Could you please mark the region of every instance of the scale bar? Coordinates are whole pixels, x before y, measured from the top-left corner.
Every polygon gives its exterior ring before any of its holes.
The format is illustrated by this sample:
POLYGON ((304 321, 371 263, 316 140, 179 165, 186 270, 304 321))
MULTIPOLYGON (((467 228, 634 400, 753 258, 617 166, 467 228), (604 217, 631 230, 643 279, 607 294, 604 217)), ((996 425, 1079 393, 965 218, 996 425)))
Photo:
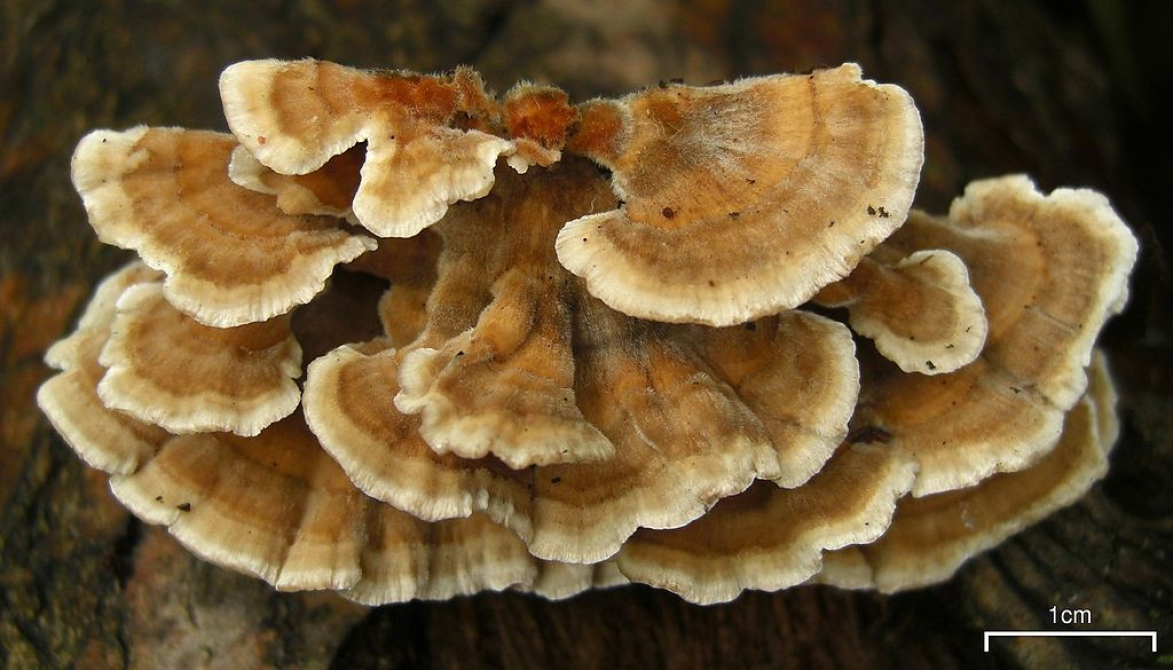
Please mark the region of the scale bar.
POLYGON ((1153 653, 1157 653, 1157 633, 1153 631, 984 631, 983 652, 990 652, 990 638, 995 637, 1149 637, 1151 641, 1151 649, 1153 653))

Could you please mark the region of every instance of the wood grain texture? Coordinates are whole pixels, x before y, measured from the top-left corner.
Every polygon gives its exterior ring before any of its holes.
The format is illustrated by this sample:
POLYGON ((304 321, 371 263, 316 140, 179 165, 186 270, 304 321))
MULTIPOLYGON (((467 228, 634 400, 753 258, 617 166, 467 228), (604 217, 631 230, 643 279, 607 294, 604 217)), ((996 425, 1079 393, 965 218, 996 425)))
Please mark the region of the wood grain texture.
POLYGON ((0 666, 16 668, 300 667, 313 668, 485 667, 1142 668, 1173 661, 1173 379, 1168 249, 1173 240, 1166 199, 1173 188, 1170 139, 1155 99, 1173 80, 1173 62, 1162 40, 1173 10, 1160 2, 1008 3, 984 0, 942 5, 924 0, 734 0, 598 2, 263 0, 252 3, 151 3, 140 0, 3 0, 0 4, 0 459, 0 666), (552 603, 522 595, 500 594, 366 610, 327 596, 277 594, 262 583, 198 562, 162 532, 136 522, 111 498, 103 475, 87 468, 50 430, 31 398, 48 371, 39 361, 44 348, 70 327, 95 280, 126 261, 127 254, 97 243, 68 180, 69 153, 87 129, 148 123, 224 130, 215 77, 231 61, 270 56, 314 56, 354 65, 439 70, 470 63, 500 92, 522 78, 564 85, 575 101, 682 76, 691 83, 858 60, 868 77, 908 88, 923 113, 928 153, 917 203, 937 212, 972 178, 1027 171, 1045 188, 1080 184, 1104 190, 1143 241, 1130 307, 1104 337, 1121 390, 1124 432, 1107 479, 1083 501, 973 562, 945 585, 890 597, 808 586, 777 594, 748 594, 728 605, 695 608, 668 594, 633 586, 552 603), (1158 630, 1162 644, 1156 657, 1136 640, 996 641, 992 654, 981 653, 982 628, 1048 628, 1050 606, 1092 609, 1097 628, 1158 630))

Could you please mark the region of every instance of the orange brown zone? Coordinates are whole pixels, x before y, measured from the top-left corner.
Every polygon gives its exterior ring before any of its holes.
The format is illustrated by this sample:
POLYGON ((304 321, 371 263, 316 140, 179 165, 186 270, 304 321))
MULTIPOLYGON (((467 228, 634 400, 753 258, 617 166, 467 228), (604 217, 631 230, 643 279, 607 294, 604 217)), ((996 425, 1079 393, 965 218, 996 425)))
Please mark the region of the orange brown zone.
POLYGON ((303 62, 288 65, 279 70, 271 85, 270 98, 284 103, 275 106, 281 131, 300 138, 312 137, 322 120, 354 113, 358 110, 373 111, 393 110, 410 118, 424 122, 465 128, 488 128, 496 125, 497 105, 486 93, 480 75, 465 66, 445 75, 432 76, 400 71, 363 71, 327 62, 303 62))
MULTIPOLYGON (((921 339, 932 342, 940 342, 953 333, 958 319, 946 303, 933 300, 932 292, 941 290, 909 276, 914 268, 897 268, 886 267, 868 258, 864 258, 845 279, 825 287, 815 296, 815 301, 824 306, 836 307, 860 300, 857 306, 859 315, 882 314, 884 324, 895 336, 910 340, 921 339)), ((921 263, 928 262, 931 258, 925 258, 921 263)))
POLYGON ((291 216, 278 211, 271 196, 255 193, 230 182, 227 168, 235 142, 230 137, 208 132, 149 130, 138 145, 147 152, 148 159, 122 179, 121 186, 134 206, 133 223, 161 249, 161 255, 182 267, 182 271, 209 282, 226 285, 259 284, 272 277, 289 273, 291 260, 337 244, 342 238, 337 232, 337 221, 331 217, 291 216), (247 257, 247 262, 225 251, 231 249, 247 257))
POLYGON ((394 477, 405 468, 390 464, 409 461, 425 462, 457 479, 448 482, 463 488, 469 473, 484 468, 499 477, 510 479, 521 485, 528 483, 531 474, 529 470, 514 471, 493 457, 474 460, 463 459, 450 455, 439 455, 424 443, 419 434, 420 417, 413 415, 404 415, 394 407, 393 398, 399 393, 398 366, 394 358, 362 358, 338 370, 337 384, 330 394, 336 398, 336 405, 349 422, 365 435, 371 436, 387 450, 386 454, 369 454, 368 458, 377 460, 367 466, 385 469, 388 476, 394 477))
POLYGON ((628 130, 624 113, 618 102, 598 100, 585 103, 578 106, 579 122, 569 130, 570 134, 566 142, 566 151, 592 159, 609 168, 619 155, 628 130))
POLYGON ((579 111, 569 104, 567 93, 554 88, 529 86, 516 89, 510 93, 503 105, 506 131, 513 138, 526 138, 534 140, 546 149, 561 149, 565 143, 567 134, 579 118, 579 111))
MULTIPOLYGON (((531 291, 543 287, 552 293, 548 296, 530 295, 525 309, 536 309, 543 300, 564 295, 568 283, 575 281, 556 259, 553 241, 565 221, 614 205, 614 198, 607 183, 590 164, 583 160, 567 158, 549 169, 535 168, 522 177, 509 168, 498 168, 496 186, 490 194, 478 200, 453 206, 447 218, 434 228, 444 240, 435 288, 428 302, 428 328, 416 346, 441 347, 445 341, 478 324, 482 311, 494 303, 494 291, 521 288, 531 291), (497 287, 496 283, 509 272, 517 272, 533 280, 497 287)), ((503 296, 501 301, 516 300, 519 296, 503 296)))
MULTIPOLYGON (((220 433, 180 436, 169 441, 147 468, 160 470, 170 487, 156 498, 156 502, 174 506, 182 512, 189 512, 203 505, 211 505, 218 516, 256 530, 262 534, 282 536, 286 544, 291 543, 301 523, 308 497, 317 490, 358 497, 358 492, 338 467, 324 452, 297 414, 270 427, 255 438, 246 438, 220 433)), ((151 474, 149 469, 140 476, 151 474)))
POLYGON ((852 422, 854 430, 878 429, 891 440, 912 451, 923 462, 948 463, 947 459, 959 449, 975 449, 982 445, 991 445, 996 448, 1022 443, 1025 434, 1035 441, 1042 437, 1056 410, 1039 396, 1038 392, 993 366, 983 358, 979 359, 955 372, 931 377, 898 373, 877 379, 865 379, 861 385, 865 390, 852 422))

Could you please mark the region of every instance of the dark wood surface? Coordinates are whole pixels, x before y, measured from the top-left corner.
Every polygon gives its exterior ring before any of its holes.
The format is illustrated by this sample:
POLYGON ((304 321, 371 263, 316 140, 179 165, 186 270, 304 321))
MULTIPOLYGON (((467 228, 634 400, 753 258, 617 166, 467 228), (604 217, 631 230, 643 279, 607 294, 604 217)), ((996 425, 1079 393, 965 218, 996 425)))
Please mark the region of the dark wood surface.
POLYGON ((2 0, 0 18, 0 666, 16 668, 506 667, 1137 668, 1173 666, 1173 373, 1168 255, 1173 168, 1166 110, 1155 104, 1173 80, 1165 33, 1173 26, 1173 6, 1160 2, 993 2, 742 0, 591 2, 264 0, 248 3, 2 0), (749 594, 730 604, 701 608, 643 587, 622 588, 555 603, 510 593, 365 610, 326 595, 277 594, 264 584, 199 562, 161 531, 136 522, 110 497, 104 476, 86 467, 48 428, 31 397, 48 372, 39 360, 45 348, 70 327, 96 279, 125 261, 128 254, 97 244, 68 181, 68 156, 88 129, 153 124, 224 129, 216 89, 217 72, 235 60, 267 56, 324 58, 356 65, 438 70, 470 62, 500 91, 522 78, 561 84, 578 100, 680 77, 691 83, 858 60, 869 77, 906 86, 920 105, 927 132, 927 160, 918 203, 939 212, 969 179, 1009 172, 1029 172, 1043 188, 1085 184, 1105 191, 1143 241, 1130 307, 1103 337, 1121 388, 1124 431, 1108 478, 1083 501, 968 565, 945 585, 890 597, 810 586, 776 594, 749 594), (1051 605, 1092 610, 1095 628, 1158 630, 1162 649, 1156 656, 1139 640, 996 641, 990 654, 981 653, 982 629, 1047 628, 1051 605))

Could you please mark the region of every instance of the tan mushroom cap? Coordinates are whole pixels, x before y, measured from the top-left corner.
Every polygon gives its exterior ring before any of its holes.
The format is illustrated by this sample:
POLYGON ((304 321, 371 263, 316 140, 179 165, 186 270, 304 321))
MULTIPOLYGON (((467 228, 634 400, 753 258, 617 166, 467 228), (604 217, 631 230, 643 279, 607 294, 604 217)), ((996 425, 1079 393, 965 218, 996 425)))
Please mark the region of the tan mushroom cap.
POLYGON ((673 591, 690 602, 708 604, 733 600, 746 589, 779 590, 800 584, 821 570, 823 550, 875 541, 887 528, 899 498, 908 492, 915 477, 915 464, 906 454, 882 445, 859 444, 845 447, 817 476, 797 489, 781 489, 766 482, 758 482, 744 493, 721 501, 708 514, 684 527, 673 530, 641 530, 626 542, 615 560, 621 572, 630 580, 673 591))
POLYGON ((1136 241, 1102 196, 1087 190, 1060 189, 1046 196, 1036 192, 1028 179, 1016 176, 975 182, 954 202, 948 219, 936 219, 915 211, 886 245, 909 255, 921 249, 947 249, 965 261, 973 287, 981 298, 990 325, 986 345, 978 360, 952 373, 928 377, 878 367, 865 378, 853 429, 881 429, 892 443, 913 453, 921 467, 913 493, 918 496, 970 486, 996 472, 1011 472, 1028 467, 1053 447, 1061 431, 1063 416, 1087 386, 1084 367, 1090 360, 1092 343, 1109 316, 1118 308, 1137 251, 1136 241))
POLYGON ((302 351, 290 328, 290 317, 285 315, 263 322, 222 329, 205 326, 171 306, 164 297, 162 283, 145 283, 127 289, 119 300, 110 336, 98 362, 108 370, 97 388, 104 405, 175 433, 226 431, 253 437, 268 425, 294 412, 300 401, 300 390, 295 381, 301 374, 302 351))
POLYGON ((351 205, 358 188, 360 170, 365 157, 365 152, 362 147, 354 147, 330 159, 319 170, 303 175, 286 175, 278 173, 263 165, 243 146, 237 146, 233 151, 229 164, 229 177, 237 185, 255 192, 276 196, 277 207, 284 213, 292 215, 321 215, 353 219, 351 205))
POLYGON ((348 261, 374 246, 373 240, 338 230, 334 218, 289 216, 277 209, 269 197, 236 186, 228 179, 227 166, 236 141, 229 136, 209 132, 139 127, 125 132, 94 131, 81 140, 73 156, 72 179, 84 202, 91 223, 103 241, 137 251, 146 264, 167 274, 164 290, 169 302, 204 323, 215 327, 229 327, 270 319, 312 299, 323 287, 335 264, 348 261))
POLYGON ((970 285, 965 263, 953 253, 939 250, 921 250, 906 256, 890 252, 882 243, 871 256, 865 257, 849 276, 838 282, 825 286, 815 297, 815 302, 826 307, 846 307, 849 311, 849 323, 854 331, 872 340, 880 354, 897 364, 902 371, 931 375, 951 372, 974 361, 984 346, 988 328, 981 300, 970 285))
POLYGON ((620 208, 570 221, 557 237, 558 258, 567 269, 586 280, 589 291, 615 309, 638 318, 726 326, 792 308, 809 300, 822 286, 846 276, 859 261, 905 220, 918 180, 924 151, 920 117, 909 95, 899 87, 862 80, 859 66, 849 64, 811 74, 760 77, 709 88, 674 86, 633 94, 615 102, 600 101, 583 105, 580 129, 569 141, 566 150, 588 156, 613 172, 613 190, 624 203, 620 208))
POLYGON ((850 588, 876 588, 888 592, 920 587, 946 580, 968 559, 1001 543, 1005 539, 1079 499, 1107 472, 1107 459, 1114 437, 1115 396, 1102 357, 1097 356, 1093 362, 1087 395, 1066 415, 1062 435, 1056 447, 1034 466, 1018 472, 997 474, 970 488, 901 501, 888 532, 876 543, 829 554, 820 581, 850 588))
POLYGON ((497 158, 515 151, 512 143, 475 128, 492 123, 493 105, 485 93, 479 75, 464 67, 447 76, 427 77, 405 72, 366 72, 326 62, 262 60, 236 63, 221 74, 220 90, 227 122, 242 145, 265 166, 285 175, 309 174, 360 142, 367 142, 360 182, 351 207, 361 225, 380 237, 411 237, 442 218, 450 204, 482 197, 492 188, 497 158), (464 121, 474 126, 466 129, 455 127, 464 121))
POLYGON ((99 356, 108 338, 118 298, 128 287, 161 279, 161 275, 139 262, 134 262, 104 280, 98 287, 79 323, 77 331, 54 345, 45 356, 50 366, 63 371, 47 380, 38 390, 37 403, 59 434, 90 466, 113 474, 131 472, 152 455, 169 436, 163 429, 142 423, 123 413, 107 410, 98 395, 97 386, 105 372, 99 363, 99 356))

